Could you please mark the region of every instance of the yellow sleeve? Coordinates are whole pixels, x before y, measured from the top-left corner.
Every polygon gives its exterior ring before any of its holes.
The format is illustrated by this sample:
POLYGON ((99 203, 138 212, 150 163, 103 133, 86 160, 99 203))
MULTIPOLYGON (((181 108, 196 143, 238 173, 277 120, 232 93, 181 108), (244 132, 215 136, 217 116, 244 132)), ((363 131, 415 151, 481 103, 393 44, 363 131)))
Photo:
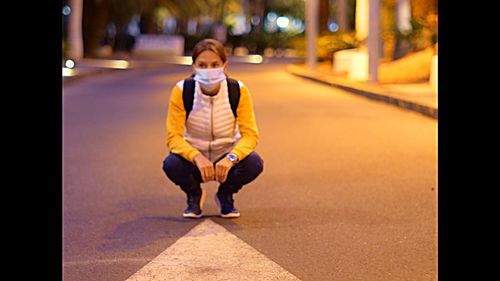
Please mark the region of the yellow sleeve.
POLYGON ((253 151, 258 143, 259 135, 254 112, 253 106, 253 102, 248 89, 244 84, 240 89, 240 98, 237 110, 237 122, 241 134, 241 138, 234 148, 230 152, 238 156, 239 161, 243 160, 247 156, 253 151))
POLYGON ((183 137, 185 128, 186 114, 182 97, 182 90, 177 86, 175 86, 171 93, 167 117, 166 123, 167 135, 167 145, 170 151, 171 152, 179 155, 192 163, 196 155, 201 153, 200 151, 190 145, 183 137))

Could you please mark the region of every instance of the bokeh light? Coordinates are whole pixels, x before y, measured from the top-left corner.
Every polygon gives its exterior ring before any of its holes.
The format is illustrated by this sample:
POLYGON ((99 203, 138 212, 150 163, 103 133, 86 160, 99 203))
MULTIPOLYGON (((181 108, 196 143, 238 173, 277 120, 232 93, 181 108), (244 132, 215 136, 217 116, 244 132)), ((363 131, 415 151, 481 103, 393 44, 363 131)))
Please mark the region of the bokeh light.
POLYGON ((74 61, 70 59, 68 59, 67 61, 66 59, 65 66, 66 68, 73 69, 75 65, 74 61))
POLYGON ((290 22, 288 17, 282 16, 277 18, 277 23, 278 27, 283 28, 287 28, 289 24, 289 22, 290 22))
POLYGON ((67 16, 70 15, 71 11, 71 8, 67 5, 63 7, 62 11, 63 15, 67 16))

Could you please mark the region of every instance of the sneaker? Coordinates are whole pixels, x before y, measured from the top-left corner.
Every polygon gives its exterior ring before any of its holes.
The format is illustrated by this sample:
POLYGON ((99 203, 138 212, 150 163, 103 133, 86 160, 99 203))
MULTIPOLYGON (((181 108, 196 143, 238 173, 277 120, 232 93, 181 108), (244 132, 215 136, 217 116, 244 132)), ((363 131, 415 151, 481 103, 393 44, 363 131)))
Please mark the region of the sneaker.
POLYGON ((235 218, 240 217, 240 215, 239 211, 235 208, 234 207, 234 201, 232 197, 232 194, 222 194, 216 193, 215 196, 215 201, 217 205, 221 210, 220 215, 220 217, 225 218, 235 218))
POLYGON ((183 217, 188 218, 200 218, 203 216, 202 211, 203 205, 205 198, 205 192, 202 188, 201 190, 201 194, 192 193, 188 194, 187 195, 187 201, 188 207, 184 210, 183 215, 183 217))

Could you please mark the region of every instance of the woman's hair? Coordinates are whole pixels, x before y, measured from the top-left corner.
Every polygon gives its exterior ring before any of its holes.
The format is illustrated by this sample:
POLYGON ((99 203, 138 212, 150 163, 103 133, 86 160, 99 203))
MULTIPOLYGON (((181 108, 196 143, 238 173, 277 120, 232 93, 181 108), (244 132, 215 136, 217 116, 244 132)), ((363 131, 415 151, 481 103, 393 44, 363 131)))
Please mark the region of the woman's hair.
POLYGON ((192 60, 193 64, 201 53, 208 50, 213 52, 218 55, 221 59, 224 64, 227 60, 227 58, 224 47, 220 42, 214 39, 204 39, 196 44, 194 48, 193 47, 192 60))

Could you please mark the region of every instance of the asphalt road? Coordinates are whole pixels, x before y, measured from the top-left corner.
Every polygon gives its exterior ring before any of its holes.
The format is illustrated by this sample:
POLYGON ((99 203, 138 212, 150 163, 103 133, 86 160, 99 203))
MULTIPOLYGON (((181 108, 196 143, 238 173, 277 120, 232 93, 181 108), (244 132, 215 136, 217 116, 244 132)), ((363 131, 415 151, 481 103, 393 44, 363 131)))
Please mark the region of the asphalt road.
MULTIPOLYGON (((235 220, 224 220, 216 216, 218 211, 212 199, 216 188, 215 182, 205 185, 208 195, 204 210, 208 217, 302 280, 437 280, 437 121, 414 112, 371 100, 288 74, 284 70, 285 64, 263 65, 230 65, 230 75, 246 83, 253 97, 257 121, 261 137, 256 150, 265 161, 264 173, 235 196, 235 204, 243 216, 235 220)), ((191 67, 178 66, 165 69, 119 71, 73 82, 63 87, 63 262, 64 280, 126 280, 201 221, 184 219, 180 215, 185 207, 185 198, 181 190, 166 178, 160 166, 168 151, 165 145, 165 120, 170 91, 174 84, 188 75, 191 67)))

